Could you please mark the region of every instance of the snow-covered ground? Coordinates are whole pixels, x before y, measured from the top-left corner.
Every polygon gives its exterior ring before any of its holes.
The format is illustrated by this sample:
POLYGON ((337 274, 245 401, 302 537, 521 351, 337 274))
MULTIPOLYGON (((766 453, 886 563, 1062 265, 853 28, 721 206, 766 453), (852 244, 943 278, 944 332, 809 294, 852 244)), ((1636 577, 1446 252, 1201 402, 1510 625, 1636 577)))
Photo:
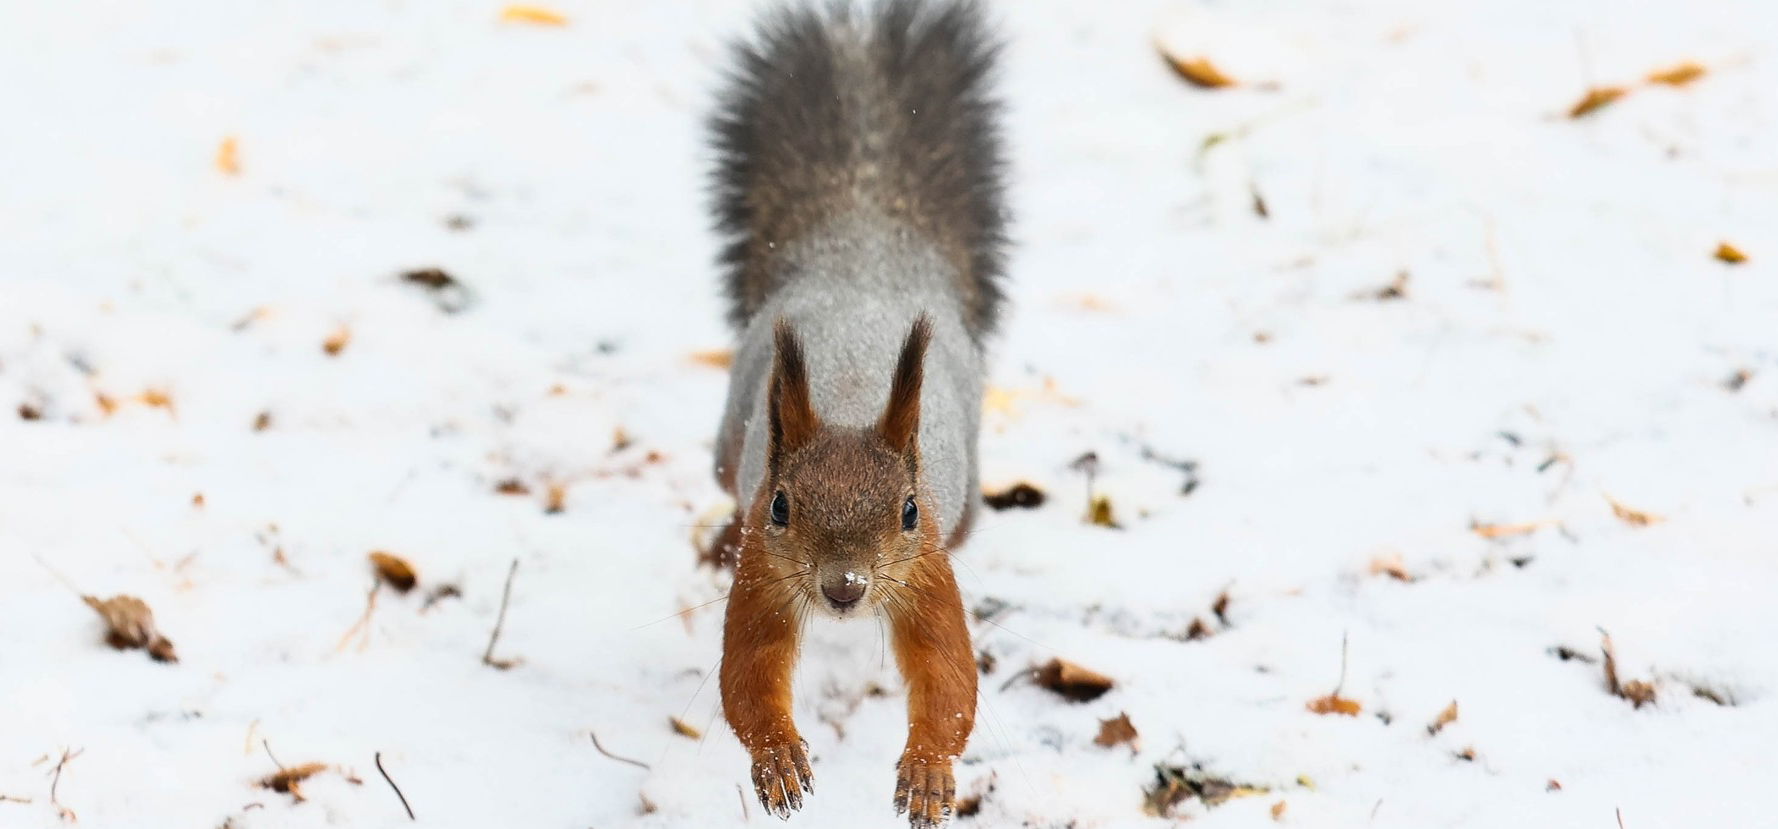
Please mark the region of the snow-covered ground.
MULTIPOLYGON (((1010 323, 996 343, 982 456, 990 488, 1028 480, 1051 496, 1040 509, 987 513, 957 564, 985 654, 981 725, 959 769, 961 794, 981 796, 972 826, 1472 826, 1771 826, 1778 677, 1778 7, 1764 0, 1656 4, 1509 2, 1092 3, 1000 2, 1016 228, 1010 323), (1245 789, 1216 807, 1187 798, 1165 819, 1144 813, 1158 765, 1245 789), (1077 704, 1019 677, 1057 656, 1109 675, 1113 690, 1077 704), (1187 85, 1157 57, 1156 40, 1246 82, 1214 92, 1187 85), (1085 524, 1087 479, 1070 462, 1092 450, 1121 530, 1085 524), (1651 682, 1657 698, 1640 709, 1606 691, 1600 629, 1614 638, 1622 680, 1651 682), (1307 710, 1340 681, 1342 637, 1353 717, 1307 710), (1139 745, 1095 746, 1100 722, 1126 712, 1139 745), (1708 71, 1683 87, 1643 84, 1642 77, 1689 60, 1708 71), (1583 119, 1566 114, 1591 86, 1632 92, 1583 119), (1712 258, 1723 240, 1747 252, 1739 266, 1712 258), (1427 733, 1453 700, 1458 719, 1427 733)), ((696 566, 693 544, 726 506, 708 471, 725 376, 706 357, 727 346, 705 218, 702 115, 749 2, 554 2, 567 26, 501 22, 499 2, 8 3, 0 20, 0 826, 142 827, 404 826, 409 821, 372 762, 378 752, 424 826, 775 826, 752 802, 744 754, 718 718, 714 685, 725 576, 696 566), (139 595, 178 649, 177 665, 110 649, 78 593, 139 595), (372 549, 404 556, 420 573, 413 594, 381 589, 363 626, 372 549), (459 314, 399 273, 439 266, 468 288, 459 314), (294 798, 256 785, 275 770, 328 763, 294 798), (481 661, 513 559, 516 570, 495 669, 481 661), (219 170, 219 147, 233 137, 237 174, 219 170)), ((821 787, 792 826, 886 826, 904 715, 874 625, 820 627, 799 675, 799 712, 821 787)))

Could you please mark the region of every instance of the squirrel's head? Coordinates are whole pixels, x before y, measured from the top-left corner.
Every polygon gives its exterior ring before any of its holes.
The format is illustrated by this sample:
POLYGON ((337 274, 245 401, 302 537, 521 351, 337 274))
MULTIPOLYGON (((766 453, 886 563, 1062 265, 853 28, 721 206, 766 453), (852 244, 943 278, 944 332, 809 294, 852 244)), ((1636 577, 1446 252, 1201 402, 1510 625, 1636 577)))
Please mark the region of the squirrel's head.
POLYGON ((843 617, 868 609, 892 595, 886 585, 901 584, 909 563, 936 546, 937 525, 921 485, 918 439, 923 362, 931 332, 931 324, 923 314, 913 325, 901 350, 886 406, 874 426, 846 427, 824 424, 812 407, 807 369, 797 334, 781 319, 775 329, 776 354, 768 394, 769 438, 767 476, 748 517, 772 566, 800 588, 807 602, 843 617))

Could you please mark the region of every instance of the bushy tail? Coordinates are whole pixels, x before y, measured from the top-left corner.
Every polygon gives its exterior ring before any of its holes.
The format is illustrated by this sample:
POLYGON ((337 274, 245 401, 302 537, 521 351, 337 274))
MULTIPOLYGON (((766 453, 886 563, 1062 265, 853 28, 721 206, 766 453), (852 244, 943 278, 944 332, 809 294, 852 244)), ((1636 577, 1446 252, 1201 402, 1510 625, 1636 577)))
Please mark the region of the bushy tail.
POLYGON ((824 219, 857 207, 872 207, 906 222, 935 242, 957 266, 966 319, 977 339, 993 330, 999 305, 1005 218, 1002 203, 1002 152, 994 121, 998 106, 984 87, 997 50, 973 0, 880 0, 862 16, 842 1, 824 14, 807 7, 776 12, 762 23, 754 41, 735 48, 736 65, 712 125, 719 158, 715 186, 718 228, 729 238, 725 253, 731 322, 743 327, 775 288, 771 256, 824 219))

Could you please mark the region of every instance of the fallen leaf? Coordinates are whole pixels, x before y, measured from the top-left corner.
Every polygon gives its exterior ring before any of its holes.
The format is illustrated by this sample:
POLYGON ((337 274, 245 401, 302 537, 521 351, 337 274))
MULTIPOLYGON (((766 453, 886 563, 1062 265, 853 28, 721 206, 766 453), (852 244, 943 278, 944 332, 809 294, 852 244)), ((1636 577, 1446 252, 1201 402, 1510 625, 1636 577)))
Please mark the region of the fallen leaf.
POLYGON ((1287 809, 1287 805, 1286 801, 1280 800, 1273 805, 1270 809, 1270 816, 1275 821, 1283 821, 1287 809))
POLYGON ((1741 390, 1752 377, 1752 372, 1748 369, 1743 368, 1738 370, 1723 382, 1723 386, 1728 390, 1732 392, 1737 392, 1741 390))
POLYGON ((1627 90, 1622 87, 1595 87, 1588 90, 1584 97, 1570 108, 1568 115, 1571 119, 1578 119, 1593 113, 1615 102, 1626 94, 1627 90))
POLYGON ((470 296, 467 287, 450 274, 442 269, 434 267, 406 271, 401 276, 402 281, 424 289, 432 296, 435 307, 448 314, 454 314, 464 309, 469 304, 470 296))
POLYGON ((1546 784, 1546 791, 1551 792, 1561 791, 1563 787, 1559 781, 1551 777, 1546 784))
POLYGON ((337 356, 349 345, 352 336, 349 328, 342 325, 324 340, 322 347, 327 356, 337 356))
POLYGON ((215 166, 221 173, 231 176, 238 176, 241 171, 237 138, 233 136, 224 137, 218 147, 215 158, 215 166))
POLYGON ((1162 56, 1170 67, 1182 78, 1200 88, 1213 89, 1229 87, 1235 85, 1236 81, 1217 68, 1208 58, 1202 57, 1184 58, 1167 53, 1163 49, 1162 56))
POLYGON ((1314 699, 1307 703, 1307 707, 1311 712, 1322 715, 1333 714, 1356 717, 1362 710, 1361 704, 1354 700, 1342 697, 1336 693, 1332 693, 1326 696, 1314 699))
POLYGON ((545 514, 558 514, 565 511, 566 486, 558 483, 550 483, 547 488, 545 510, 545 514))
POLYGON ((500 494, 507 495, 525 495, 531 493, 529 488, 522 480, 515 478, 510 478, 499 481, 495 486, 495 491, 500 494))
POLYGON ((1128 744, 1134 752, 1138 749, 1138 734, 1127 714, 1120 711, 1120 715, 1114 718, 1101 720, 1099 733, 1093 742, 1097 745, 1107 748, 1122 744, 1128 744))
POLYGON ((552 9, 540 6, 526 5, 509 5, 502 10, 500 20, 508 22, 550 26, 566 26, 569 21, 566 16, 552 9))
POLYGON ((1158 817, 1171 817, 1176 806, 1195 796, 1208 807, 1214 807, 1234 798, 1257 796, 1269 792, 1265 787, 1238 784, 1226 779, 1209 775, 1198 763, 1188 768, 1176 766, 1157 765, 1155 782, 1145 790, 1145 813, 1158 817))
POLYGON ((261 432, 269 429, 272 424, 272 414, 268 411, 261 411, 256 416, 253 423, 253 430, 257 432, 261 432))
POLYGON ((1094 700, 1108 692, 1116 684, 1110 677, 1058 658, 1054 658, 1047 663, 1033 670, 1032 675, 1035 683, 1072 701, 1083 702, 1094 700))
POLYGON ((733 350, 721 349, 692 352, 689 358, 694 363, 717 369, 727 370, 732 367, 734 360, 733 350))
POLYGON ((259 786, 281 793, 289 794, 299 803, 306 799, 300 789, 300 783, 328 768, 327 764, 317 763, 308 763, 297 766, 284 768, 264 778, 259 782, 259 786))
POLYGON ((1656 700, 1656 692, 1652 684, 1639 680, 1632 680, 1621 683, 1617 669, 1615 650, 1611 637, 1602 631, 1601 649, 1603 654, 1603 669, 1608 692, 1613 695, 1632 702, 1633 708, 1637 709, 1656 700))
POLYGON ((200 491, 192 496, 191 502, 194 507, 201 508, 205 506, 206 502, 205 496, 200 491))
POLYGON ((1086 519, 1087 524, 1115 529, 1123 529, 1122 525, 1117 522, 1114 516, 1111 502, 1108 496, 1101 495, 1095 497, 1091 502, 1086 519))
POLYGON ((984 493, 984 501, 989 507, 998 511, 1015 508, 1034 509, 1041 506, 1047 498, 1043 491, 1028 483, 1020 482, 1005 490, 995 493, 984 493))
POLYGON ((101 615, 107 626, 107 643, 117 649, 143 648, 157 662, 178 662, 172 643, 156 629, 150 608, 139 598, 127 595, 118 595, 102 601, 92 596, 82 595, 83 601, 101 615))
POLYGON ((1648 83, 1661 84, 1678 87, 1686 85, 1704 76, 1707 70, 1698 63, 1687 61, 1663 70, 1658 70, 1647 76, 1648 83))
POLYGON ((1729 264, 1741 264, 1748 260, 1747 255, 1740 249, 1728 242, 1724 241, 1719 244, 1714 253, 1715 258, 1729 264))
POLYGON ((147 389, 137 399, 148 407, 165 409, 171 413, 175 411, 173 400, 167 392, 157 389, 147 389))
POLYGON ((1435 735, 1447 725, 1457 720, 1458 716, 1458 702, 1454 699, 1447 707, 1442 710, 1432 723, 1428 725, 1428 734, 1435 735))
POLYGON ((1628 524, 1638 527, 1644 527, 1660 522, 1661 518, 1649 513, 1631 508, 1607 496, 1614 515, 1628 524))
POLYGON ((1194 617, 1192 621, 1188 627, 1184 637, 1186 641, 1195 641, 1207 638, 1212 635, 1212 631, 1208 627, 1201 618, 1194 617))
POLYGON ((1484 524, 1472 523, 1470 530, 1485 539, 1495 539, 1530 534, 1541 528, 1547 522, 1525 522, 1510 524, 1484 524))
POLYGON ((1468 762, 1473 762, 1476 758, 1477 754, 1473 746, 1467 746, 1463 750, 1452 753, 1456 758, 1468 762))
POLYGON ((27 402, 28 403, 20 403, 17 410, 18 415, 22 420, 29 421, 33 421, 40 420, 43 416, 41 409, 27 402))
POLYGON ((1227 616, 1227 612, 1230 602, 1230 595, 1228 591, 1224 589, 1216 598, 1211 607, 1213 615, 1217 618, 1219 623, 1226 627, 1229 623, 1227 616))
POLYGON ((1390 555, 1373 558, 1369 566, 1369 572, 1373 575, 1385 575, 1405 583, 1411 583, 1415 580, 1413 576, 1407 572, 1399 554, 1390 554, 1390 555))
POLYGON ((95 401, 103 415, 109 416, 117 410, 118 406, 117 402, 112 398, 101 392, 95 392, 95 401))
POLYGON ((694 727, 686 723, 678 717, 669 717, 671 729, 678 734, 695 740, 702 738, 702 733, 694 727))
POLYGON ((373 551, 368 556, 378 578, 400 593, 405 593, 413 589, 417 582, 417 576, 412 566, 402 558, 383 551, 373 551))

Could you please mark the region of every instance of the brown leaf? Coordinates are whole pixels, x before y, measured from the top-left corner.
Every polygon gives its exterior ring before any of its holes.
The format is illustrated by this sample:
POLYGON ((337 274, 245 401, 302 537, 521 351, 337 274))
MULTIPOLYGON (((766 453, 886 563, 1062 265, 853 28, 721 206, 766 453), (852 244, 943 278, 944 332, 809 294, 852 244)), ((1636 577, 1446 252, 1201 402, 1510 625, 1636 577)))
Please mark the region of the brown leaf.
POLYGON ((412 589, 417 584, 417 576, 413 567, 404 559, 383 551, 373 551, 368 556, 378 578, 398 592, 405 593, 412 589))
POLYGON ((503 22, 511 22, 547 26, 566 26, 570 20, 561 13, 545 7, 530 5, 509 5, 502 10, 500 18, 503 22))
POLYGON ((1561 791, 1563 787, 1559 781, 1551 777, 1546 784, 1546 791, 1551 792, 1561 791))
POLYGON ((1728 242, 1724 241, 1719 244, 1714 253, 1715 258, 1729 264, 1740 264, 1748 261, 1748 256, 1740 249, 1728 242))
POLYGON ((702 738, 702 733, 694 727, 686 723, 678 717, 669 717, 670 725, 673 731, 678 734, 695 740, 702 738))
POLYGON ((1468 762, 1472 762, 1476 759, 1477 754, 1473 746, 1468 746, 1461 750, 1453 753, 1456 758, 1468 762))
POLYGON ((140 402, 150 407, 167 409, 170 413, 175 411, 173 400, 167 392, 157 389, 147 389, 138 398, 140 402))
POLYGON ((1457 720, 1459 711, 1457 701, 1453 700, 1447 707, 1442 710, 1432 723, 1428 725, 1428 734, 1435 735, 1447 725, 1457 720))
POLYGON ((1235 86, 1236 81, 1216 67, 1208 58, 1202 57, 1185 58, 1167 53, 1163 49, 1163 57, 1171 68, 1182 78, 1200 88, 1213 89, 1235 86))
POLYGON ((1219 623, 1226 627, 1229 623, 1227 616, 1227 612, 1230 601, 1230 596, 1228 591, 1224 590, 1216 598, 1211 607, 1212 612, 1217 619, 1219 623))
POLYGON ((1188 767, 1156 765, 1156 781, 1145 790, 1145 813, 1158 817, 1171 817, 1174 807, 1196 795, 1207 807, 1215 807, 1233 798, 1257 796, 1268 792, 1265 787, 1240 784, 1208 774, 1198 763, 1188 767))
POLYGON ((1641 680, 1632 680, 1620 683, 1616 662, 1615 651, 1610 635, 1602 632, 1601 648, 1604 659, 1603 667, 1607 690, 1611 694, 1632 702, 1634 708, 1638 709, 1645 704, 1652 703, 1656 698, 1656 691, 1653 685, 1641 680))
POLYGON ((1128 744, 1134 752, 1138 749, 1138 734, 1127 714, 1120 712, 1119 717, 1101 720, 1099 733, 1093 742, 1098 745, 1107 748, 1122 744, 1128 744))
POLYGON ((33 421, 40 420, 43 416, 41 409, 29 403, 20 403, 17 410, 18 415, 22 420, 29 421, 33 421))
POLYGON ((1613 512, 1616 517, 1633 526, 1644 527, 1660 522, 1661 518, 1652 514, 1631 508, 1607 496, 1613 512))
POLYGON ((1283 799, 1274 804, 1270 809, 1270 816, 1275 821, 1283 821, 1287 808, 1287 803, 1283 799))
POLYGON ((225 175, 236 176, 240 174, 241 170, 237 138, 233 136, 226 136, 219 144, 215 158, 215 167, 225 175))
POLYGON ((1678 87, 1686 85, 1704 76, 1707 71, 1703 66, 1695 62, 1687 61, 1665 69, 1656 71, 1647 76, 1647 82, 1657 84, 1661 84, 1678 87))
POLYGON ((337 356, 349 345, 352 336, 349 328, 342 325, 325 339, 322 346, 325 354, 329 356, 337 356))
POLYGON ((1606 86, 1589 89, 1584 97, 1570 108, 1568 115, 1571 119, 1578 119, 1593 113, 1615 102, 1627 93, 1626 88, 1606 86))
POLYGON ((258 781, 260 786, 281 793, 289 794, 299 803, 306 799, 300 789, 300 784, 307 779, 327 769, 328 765, 320 763, 308 763, 297 766, 285 768, 258 781))
POLYGON ((1108 496, 1101 495, 1095 497, 1090 505, 1086 520, 1088 524, 1114 529, 1123 529, 1122 525, 1114 517, 1111 500, 1108 496))
POLYGON ((1032 509, 1039 507, 1045 502, 1046 496, 1043 491, 1028 483, 1020 482, 1005 490, 995 493, 984 493, 984 501, 989 507, 998 511, 1015 508, 1032 509))
POLYGON ((1055 657, 1049 662, 1033 670, 1033 680, 1039 685, 1073 701, 1082 702, 1094 700, 1108 692, 1116 684, 1111 678, 1075 664, 1055 657))
POLYGON ((1369 566, 1369 572, 1373 575, 1385 575, 1405 583, 1411 583, 1415 581, 1414 577, 1407 572, 1399 554, 1392 554, 1373 558, 1369 566))
POLYGON ((257 432, 263 432, 270 428, 272 424, 272 414, 268 411, 261 411, 256 416, 253 423, 253 430, 257 432))
POLYGON ((178 662, 172 643, 156 629, 150 608, 139 598, 127 595, 118 595, 102 601, 92 596, 82 595, 83 601, 101 615, 107 626, 107 643, 117 649, 143 648, 157 662, 178 662))
POLYGON ((1356 717, 1362 710, 1361 704, 1354 700, 1342 697, 1335 693, 1311 700, 1307 705, 1308 710, 1321 715, 1334 714, 1356 717))
POLYGON ((566 486, 559 483, 550 483, 547 488, 545 510, 545 514, 558 514, 565 511, 566 486))
POLYGON ((507 495, 526 495, 530 493, 530 489, 524 482, 517 478, 510 478, 499 481, 495 486, 495 491, 500 494, 507 495))
POLYGON ((1187 629, 1184 637, 1186 641, 1195 641, 1207 638, 1213 633, 1200 617, 1194 617, 1187 629))
POLYGON ((695 363, 720 370, 727 370, 733 366, 734 354, 732 350, 722 349, 696 351, 690 355, 690 360, 695 363))

